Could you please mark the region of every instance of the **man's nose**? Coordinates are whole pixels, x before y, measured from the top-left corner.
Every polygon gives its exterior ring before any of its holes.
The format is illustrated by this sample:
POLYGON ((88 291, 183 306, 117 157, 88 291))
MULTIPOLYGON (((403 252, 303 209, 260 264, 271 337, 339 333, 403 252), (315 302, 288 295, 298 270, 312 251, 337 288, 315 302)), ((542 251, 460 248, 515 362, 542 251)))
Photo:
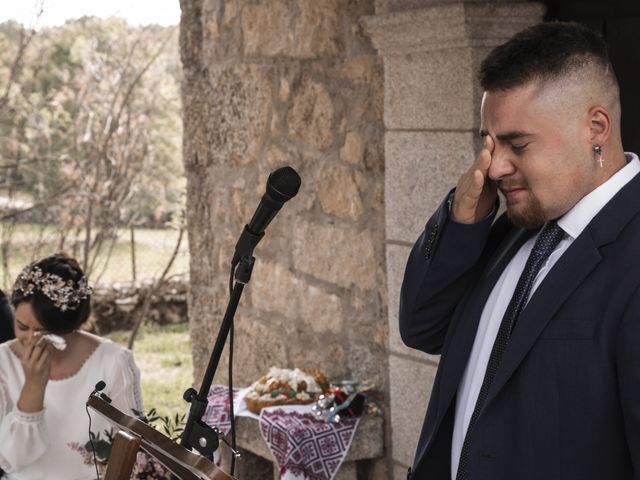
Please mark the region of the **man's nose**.
POLYGON ((505 178, 514 173, 516 169, 513 163, 509 150, 504 148, 499 148, 496 146, 493 153, 491 163, 488 172, 489 178, 495 181, 505 178))

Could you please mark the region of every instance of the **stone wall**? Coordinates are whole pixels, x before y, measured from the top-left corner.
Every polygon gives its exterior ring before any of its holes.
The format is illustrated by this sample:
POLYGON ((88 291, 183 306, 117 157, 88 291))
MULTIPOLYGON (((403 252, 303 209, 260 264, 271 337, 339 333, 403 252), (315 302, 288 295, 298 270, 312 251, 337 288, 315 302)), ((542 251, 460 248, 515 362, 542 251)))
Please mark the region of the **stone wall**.
MULTIPOLYGON (((270 170, 288 163, 299 171, 304 181, 300 194, 284 207, 257 251, 258 260, 252 281, 237 316, 236 380, 246 385, 271 365, 318 367, 334 378, 372 379, 384 389, 387 398, 386 439, 389 473, 378 467, 370 477, 404 479, 411 463, 439 358, 408 349, 400 341, 397 326, 398 297, 405 262, 411 246, 431 212, 476 154, 480 90, 476 80, 478 65, 491 48, 542 17, 544 8, 534 2, 419 0, 182 0, 181 50, 184 68, 185 158, 188 180, 191 265, 190 319, 192 328, 196 382, 201 378, 226 304, 227 267, 235 240, 257 204, 270 170)), ((216 380, 226 381, 224 360, 216 380)))
MULTIPOLYGON (((184 155, 188 184, 188 216, 191 262, 189 307, 196 385, 200 382, 227 303, 229 263, 236 239, 251 216, 264 190, 269 171, 284 165, 292 165, 303 177, 300 193, 283 207, 255 252, 257 260, 250 283, 236 315, 234 376, 236 384, 245 385, 259 377, 271 366, 320 368, 332 379, 370 380, 386 390, 387 308, 385 257, 382 63, 360 25, 358 19, 374 13, 374 0, 182 0, 181 51, 184 73, 184 155)), ((225 353, 215 381, 226 382, 227 357, 225 353)))
POLYGON ((184 279, 178 279, 165 282, 159 289, 155 289, 153 283, 123 284, 96 287, 92 296, 92 312, 90 322, 90 329, 101 336, 115 330, 132 330, 138 314, 142 309, 144 301, 150 290, 154 289, 148 311, 145 320, 145 324, 166 325, 184 323, 188 322, 187 303, 188 280, 184 279))

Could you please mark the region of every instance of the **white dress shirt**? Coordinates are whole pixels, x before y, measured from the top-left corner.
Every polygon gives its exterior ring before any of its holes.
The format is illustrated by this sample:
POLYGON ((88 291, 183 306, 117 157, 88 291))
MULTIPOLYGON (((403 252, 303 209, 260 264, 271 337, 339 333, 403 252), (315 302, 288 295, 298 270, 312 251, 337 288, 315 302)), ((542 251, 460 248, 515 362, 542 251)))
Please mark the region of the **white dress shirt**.
MULTIPOLYGON (((455 480, 463 444, 470 420, 474 410, 500 324, 526 262, 538 235, 538 233, 524 243, 505 269, 493 289, 483 309, 472 350, 458 389, 452 442, 451 459, 452 480, 455 480)), ((541 268, 534 281, 529 297, 530 298, 556 262, 586 227, 593 218, 640 170, 640 161, 634 153, 625 153, 628 163, 604 183, 584 197, 570 210, 556 222, 566 234, 541 268)))

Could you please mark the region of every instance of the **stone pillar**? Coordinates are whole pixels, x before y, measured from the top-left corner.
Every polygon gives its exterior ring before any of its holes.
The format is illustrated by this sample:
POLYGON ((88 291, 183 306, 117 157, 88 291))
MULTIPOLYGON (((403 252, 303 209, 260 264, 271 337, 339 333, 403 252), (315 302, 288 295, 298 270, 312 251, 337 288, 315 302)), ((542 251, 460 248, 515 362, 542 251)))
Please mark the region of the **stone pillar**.
POLYGON ((479 107, 481 92, 477 79, 479 64, 491 48, 503 42, 514 33, 542 19, 544 7, 538 3, 474 2, 432 2, 425 0, 377 0, 376 5, 378 15, 366 18, 363 23, 384 61, 385 188, 387 283, 389 299, 389 369, 391 438, 390 461, 395 479, 405 479, 407 467, 412 463, 418 438, 439 359, 408 348, 403 345, 398 332, 398 299, 405 263, 413 243, 423 229, 427 219, 475 156, 478 147, 479 107))

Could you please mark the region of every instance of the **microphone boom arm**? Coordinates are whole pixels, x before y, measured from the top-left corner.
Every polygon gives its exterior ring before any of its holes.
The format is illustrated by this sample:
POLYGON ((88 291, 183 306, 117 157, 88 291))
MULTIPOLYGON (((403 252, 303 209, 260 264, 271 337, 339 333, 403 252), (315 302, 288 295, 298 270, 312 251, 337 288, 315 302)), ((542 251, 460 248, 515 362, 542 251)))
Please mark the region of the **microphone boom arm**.
POLYGON ((188 448, 196 448, 201 454, 209 456, 218 446, 218 430, 207 425, 202 421, 208 402, 207 398, 235 315, 244 287, 250 280, 255 260, 253 256, 246 256, 241 258, 234 275, 235 283, 218 334, 200 389, 198 393, 192 388, 186 390, 183 397, 187 402, 191 403, 189 414, 181 438, 181 445, 188 448))

